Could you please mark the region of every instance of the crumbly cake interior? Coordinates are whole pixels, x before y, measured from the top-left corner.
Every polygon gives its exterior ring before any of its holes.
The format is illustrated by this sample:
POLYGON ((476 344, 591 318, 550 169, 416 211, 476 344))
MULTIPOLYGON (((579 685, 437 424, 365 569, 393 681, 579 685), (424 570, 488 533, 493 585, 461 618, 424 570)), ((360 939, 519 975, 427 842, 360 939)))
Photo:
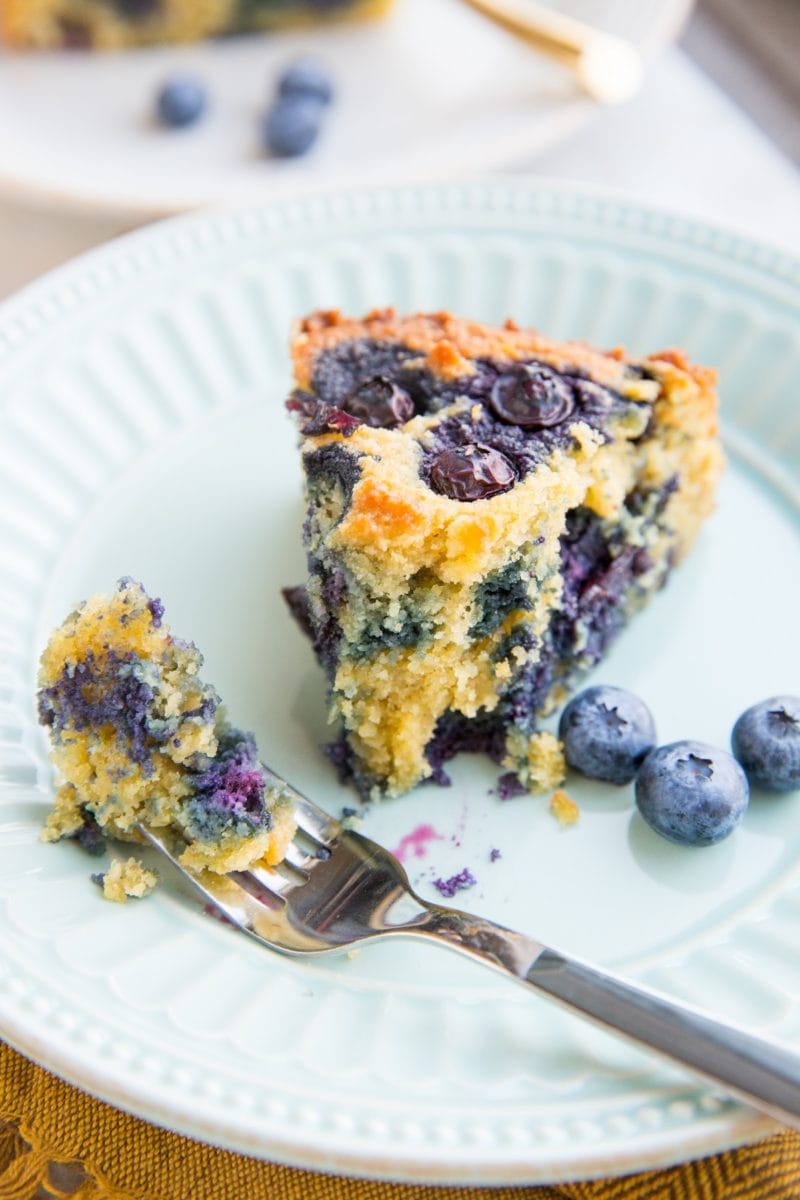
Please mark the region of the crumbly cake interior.
POLYGON ((79 606, 51 636, 40 661, 38 703, 40 722, 48 728, 52 757, 60 782, 43 834, 48 842, 72 836, 93 851, 103 835, 137 842, 137 821, 155 829, 170 826, 180 831, 188 843, 181 860, 187 867, 221 872, 243 869, 260 860, 270 865, 280 861, 295 830, 291 804, 260 765, 253 736, 230 725, 215 689, 201 679, 202 656, 193 644, 176 639, 164 622, 162 602, 149 598, 140 584, 124 578, 111 595, 96 595, 79 606))
POLYGON ((307 506, 304 534, 309 572, 306 584, 284 593, 296 618, 310 637, 329 681, 331 713, 343 730, 331 756, 366 797, 402 793, 426 778, 447 782, 443 764, 460 749, 485 750, 521 783, 534 789, 556 786, 564 769, 559 746, 537 730, 537 720, 560 703, 582 674, 600 660, 614 637, 685 555, 710 509, 723 462, 718 436, 715 376, 672 349, 638 359, 519 329, 513 322, 494 328, 441 313, 401 317, 386 309, 352 320, 336 312, 316 312, 298 325, 293 342, 296 388, 288 402, 302 433, 307 506))
POLYGON ((277 29, 291 25, 348 18, 377 17, 388 9, 392 0, 5 0, 0 6, 0 33, 10 44, 43 48, 74 47, 104 49, 115 49, 162 42, 186 42, 222 34, 277 29))

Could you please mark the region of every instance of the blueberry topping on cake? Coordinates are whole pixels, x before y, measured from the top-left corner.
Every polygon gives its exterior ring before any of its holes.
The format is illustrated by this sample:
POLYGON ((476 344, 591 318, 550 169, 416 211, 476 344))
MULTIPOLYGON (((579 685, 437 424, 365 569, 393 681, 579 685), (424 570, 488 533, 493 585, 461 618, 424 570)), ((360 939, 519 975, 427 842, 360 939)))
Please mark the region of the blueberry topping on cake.
POLYGON ((539 429, 548 428, 559 424, 570 416, 575 407, 572 390, 566 380, 549 368, 539 365, 531 365, 499 376, 492 387, 490 401, 492 409, 502 421, 528 429, 539 429))
POLYGON ((336 431, 346 437, 353 433, 363 422, 361 418, 350 414, 340 407, 320 402, 314 397, 297 390, 287 402, 287 409, 297 415, 299 430, 308 437, 336 431))
POLYGON ((747 709, 737 720, 732 733, 732 753, 741 764, 752 783, 769 790, 783 792, 800 788, 800 697, 789 695, 779 695, 760 702, 747 709))
POLYGON ((569 702, 560 718, 559 735, 563 742, 568 764, 587 777, 621 785, 632 781, 639 767, 656 742, 655 724, 647 705, 634 694, 623 689, 607 686, 596 686, 583 690, 569 702))
POLYGON ((520 329, 510 321, 498 328, 440 313, 403 317, 385 309, 355 320, 334 312, 317 312, 298 324, 293 344, 296 386, 287 404, 298 422, 306 484, 305 542, 309 571, 302 590, 288 590, 291 608, 310 637, 328 681, 332 715, 341 727, 331 758, 365 797, 401 793, 425 779, 447 784, 446 760, 464 750, 487 753, 519 787, 554 789, 562 780, 566 762, 556 738, 540 729, 541 718, 563 703, 586 671, 599 663, 619 632, 666 581, 690 547, 710 510, 722 466, 714 375, 672 349, 639 360, 520 329))
POLYGON ((649 826, 667 839, 683 845, 697 846, 713 844, 728 836, 740 822, 748 806, 749 792, 747 777, 738 762, 726 752, 699 742, 686 740, 659 747, 648 754, 636 778, 635 789, 637 807, 649 826))
POLYGON ((258 760, 254 738, 229 724, 216 692, 200 675, 203 660, 196 646, 173 637, 163 618, 163 605, 132 580, 123 578, 110 596, 97 595, 81 604, 51 636, 40 662, 38 701, 40 723, 47 728, 59 784, 54 806, 45 826, 45 840, 72 837, 93 854, 103 851, 105 837, 139 840, 135 825, 173 826, 188 842, 181 861, 187 866, 225 873, 258 862, 280 862, 294 830, 291 806, 280 787, 258 760))
POLYGON ((371 427, 393 428, 406 423, 414 414, 414 404, 409 394, 390 379, 379 375, 366 380, 355 387, 343 404, 346 412, 371 427))
POLYGON ((470 502, 488 498, 510 489, 516 480, 516 474, 510 460, 504 455, 491 447, 478 444, 471 444, 464 446, 441 450, 432 461, 429 471, 430 485, 435 492, 455 500, 470 502))

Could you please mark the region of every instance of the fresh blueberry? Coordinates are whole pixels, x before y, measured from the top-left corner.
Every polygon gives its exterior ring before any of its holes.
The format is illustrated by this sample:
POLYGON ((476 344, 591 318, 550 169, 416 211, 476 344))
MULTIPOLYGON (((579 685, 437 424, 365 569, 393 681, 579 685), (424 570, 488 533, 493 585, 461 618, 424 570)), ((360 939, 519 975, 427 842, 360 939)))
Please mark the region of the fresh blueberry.
POLYGON ((157 110, 160 121, 165 125, 176 128, 189 126, 197 121, 205 110, 207 103, 206 90, 202 83, 190 77, 170 79, 161 89, 157 98, 157 110))
POLYGON ((306 97, 280 99, 266 114, 263 126, 263 140, 267 151, 278 157, 297 157, 306 153, 316 140, 320 131, 323 106, 316 98, 306 97))
POLYGON ((652 715, 643 701, 631 692, 611 686, 595 686, 584 690, 573 698, 563 711, 559 726, 559 736, 564 744, 566 759, 570 766, 590 778, 621 785, 631 782, 645 757, 656 744, 656 732, 652 715))
POLYGON ((700 742, 685 740, 658 747, 647 756, 636 778, 635 789, 636 803, 643 818, 656 832, 676 843, 696 846, 713 844, 728 836, 741 820, 749 802, 749 787, 747 778, 739 763, 728 753, 700 742))
POLYGON ((282 99, 305 98, 311 97, 324 105, 330 104, 334 96, 334 89, 328 70, 320 63, 310 59, 300 59, 289 66, 278 81, 277 96, 282 99))
POLYGON ((739 717, 734 726, 731 740, 734 757, 740 762, 752 783, 773 791, 788 791, 800 788, 800 696, 781 695, 770 698, 752 706, 739 717))

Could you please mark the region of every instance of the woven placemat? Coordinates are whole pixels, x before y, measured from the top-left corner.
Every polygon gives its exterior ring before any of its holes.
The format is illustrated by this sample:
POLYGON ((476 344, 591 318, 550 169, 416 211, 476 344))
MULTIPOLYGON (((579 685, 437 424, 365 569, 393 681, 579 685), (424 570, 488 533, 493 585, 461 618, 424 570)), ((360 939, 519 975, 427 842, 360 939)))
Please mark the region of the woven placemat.
POLYGON ((39 1067, 0 1042, 0 1186, 0 1200, 33 1200, 45 1185, 49 1195, 77 1200, 800 1200, 800 1133, 783 1132, 743 1148, 668 1169, 606 1180, 560 1184, 556 1186, 480 1188, 404 1185, 343 1178, 281 1166, 219 1149, 153 1126, 99 1101, 39 1067), (54 1164, 74 1164, 77 1189, 65 1190, 54 1164))

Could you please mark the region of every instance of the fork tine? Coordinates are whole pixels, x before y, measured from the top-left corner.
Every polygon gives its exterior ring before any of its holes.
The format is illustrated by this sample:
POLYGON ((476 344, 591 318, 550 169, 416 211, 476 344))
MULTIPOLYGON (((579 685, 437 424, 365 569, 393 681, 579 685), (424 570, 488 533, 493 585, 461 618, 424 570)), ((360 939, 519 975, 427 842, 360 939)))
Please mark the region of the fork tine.
POLYGON ((268 892, 275 898, 284 899, 289 892, 306 882, 306 877, 288 873, 284 874, 275 869, 256 865, 250 867, 245 871, 235 873, 235 878, 240 885, 251 891, 255 883, 258 889, 268 892))
POLYGON ((319 843, 324 845, 336 838, 341 831, 341 824, 327 813, 294 789, 290 787, 289 794, 294 806, 294 814, 298 828, 309 837, 319 843))
POLYGON ((263 764, 271 786, 283 792, 293 804, 295 818, 298 828, 309 837, 325 846, 342 832, 341 823, 327 813, 272 770, 268 765, 263 764))
POLYGON ((315 856, 308 853, 294 842, 289 844, 285 854, 284 861, 297 870, 301 872, 307 873, 318 860, 315 856))

